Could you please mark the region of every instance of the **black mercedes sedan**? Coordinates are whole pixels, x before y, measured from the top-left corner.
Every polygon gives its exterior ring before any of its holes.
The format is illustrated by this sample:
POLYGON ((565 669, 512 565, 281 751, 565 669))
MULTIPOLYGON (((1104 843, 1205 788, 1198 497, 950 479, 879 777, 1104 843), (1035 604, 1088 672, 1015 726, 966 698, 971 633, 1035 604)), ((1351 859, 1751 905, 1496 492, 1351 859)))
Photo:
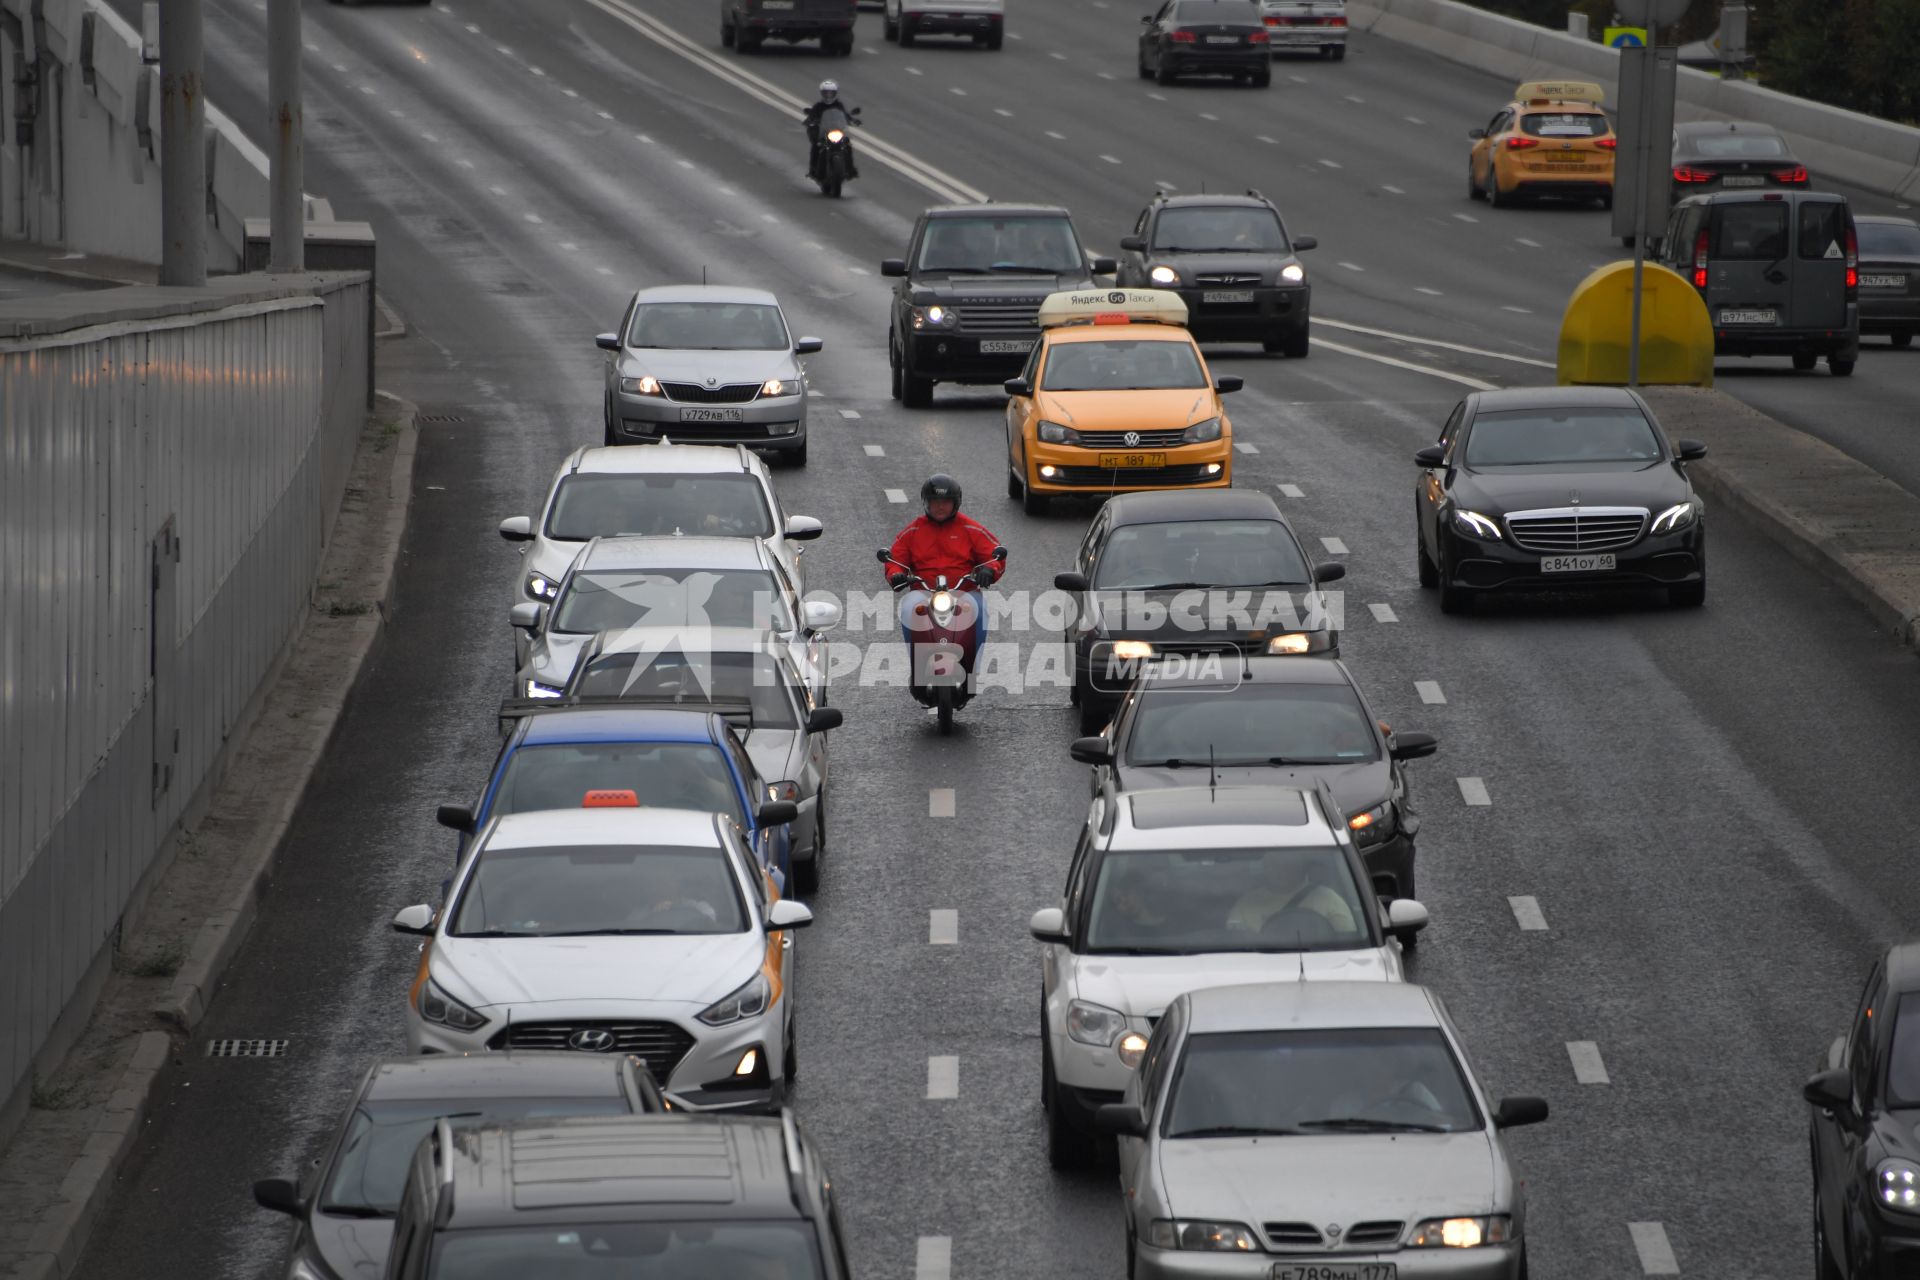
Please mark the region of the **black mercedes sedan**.
POLYGON ((1506 389, 1474 393, 1453 409, 1436 444, 1413 455, 1421 471, 1416 490, 1417 561, 1420 586, 1439 589, 1443 612, 1464 612, 1485 592, 1662 586, 1673 604, 1699 607, 1706 597, 1705 514, 1682 465, 1705 456, 1705 446, 1685 439, 1671 444, 1643 398, 1627 388, 1585 386, 1506 389))
POLYGON ((1846 1034, 1833 1040, 1821 1071, 1804 1085, 1803 1095, 1810 1104, 1815 1268, 1819 1280, 1888 1280, 1920 1273, 1920 1103, 1920 942, 1892 946, 1872 969, 1846 1034))

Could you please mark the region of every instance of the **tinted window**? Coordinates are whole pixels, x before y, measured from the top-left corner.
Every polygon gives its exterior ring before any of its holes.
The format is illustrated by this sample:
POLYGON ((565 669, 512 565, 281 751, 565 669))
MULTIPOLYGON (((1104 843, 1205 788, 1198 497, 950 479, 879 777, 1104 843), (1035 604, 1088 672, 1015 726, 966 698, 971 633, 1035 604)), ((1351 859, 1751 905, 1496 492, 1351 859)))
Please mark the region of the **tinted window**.
POLYGON ((1069 220, 1056 215, 1021 217, 943 217, 929 220, 923 235, 917 271, 959 270, 963 271, 1036 270, 1051 273, 1083 271, 1084 261, 1069 220))
POLYGON ((1856 226, 1861 256, 1909 256, 1920 257, 1920 226, 1911 225, 1861 222, 1856 226))
POLYGON ((1154 227, 1153 248, 1166 252, 1211 252, 1286 253, 1290 248, 1279 219, 1266 208, 1226 206, 1210 207, 1169 207, 1161 213, 1154 227))
POLYGON ((561 482, 550 508, 545 533, 550 538, 581 541, 597 536, 634 535, 694 535, 767 537, 774 529, 761 484, 751 475, 571 475, 561 482))
POLYGON ((1894 1108, 1920 1107, 1920 993, 1910 992, 1900 997, 1897 1007, 1887 1081, 1887 1106, 1894 1108))
POLYGON ((582 807, 586 792, 600 790, 631 791, 642 806, 688 808, 723 813, 745 824, 739 793, 720 749, 708 743, 629 744, 585 743, 523 746, 510 756, 491 804, 490 815, 582 807))
POLYGON ((1220 520, 1127 525, 1115 528, 1099 552, 1093 586, 1104 591, 1190 584, 1219 585, 1307 584, 1310 574, 1297 544, 1287 526, 1274 520, 1220 520))
POLYGON ((1520 118, 1521 131, 1532 136, 1556 138, 1604 137, 1612 132, 1605 115, 1582 113, 1527 113, 1520 118))
POLYGON ((630 347, 678 350, 786 350, 791 343, 778 307, 764 304, 734 303, 659 302, 637 305, 628 330, 627 343, 630 347))
POLYGON ((1350 685, 1302 685, 1249 683, 1235 687, 1145 690, 1130 727, 1125 762, 1142 766, 1177 759, 1185 765, 1203 767, 1210 761, 1222 766, 1282 760, 1295 764, 1347 764, 1378 760, 1379 750, 1375 729, 1350 685))
POLYGON ((1798 227, 1797 256, 1803 259, 1831 259, 1844 262, 1848 224, 1847 207, 1837 202, 1807 201, 1800 204, 1798 210, 1798 227))
POLYGON ((1234 0, 1202 0, 1202 3, 1185 3, 1178 7, 1176 18, 1182 24, 1239 24, 1262 25, 1262 18, 1258 8, 1253 3, 1239 3, 1234 0))
POLYGON ((589 846, 482 850, 476 867, 464 883, 448 933, 457 936, 503 935, 533 937, 634 934, 717 934, 744 932, 748 922, 728 856, 723 850, 686 847, 589 846))
POLYGON ((1706 159, 1773 159, 1788 158, 1790 153, 1783 140, 1776 136, 1763 134, 1727 132, 1695 135, 1680 139, 1680 151, 1706 159))
POLYGON ((1460 1068, 1440 1030, 1432 1028, 1361 1028, 1288 1032, 1271 1031, 1190 1035, 1176 1073, 1165 1132, 1168 1138, 1204 1136, 1208 1131, 1302 1133, 1478 1130, 1482 1125, 1460 1068))
POLYGON ((1102 340, 1051 344, 1047 357, 1041 388, 1052 391, 1193 388, 1206 387, 1206 380, 1195 351, 1189 343, 1160 340, 1102 340))
POLYGON ((1717 259, 1773 261, 1786 257, 1788 253, 1788 208, 1784 202, 1722 204, 1715 207, 1709 248, 1710 256, 1717 259))
POLYGON ((573 1226, 442 1233, 436 1240, 430 1275, 436 1280, 500 1280, 504 1277, 564 1277, 568 1280, 781 1280, 815 1280, 820 1274, 813 1228, 806 1222, 740 1223, 706 1220, 689 1223, 598 1223, 573 1226))
POLYGON ((1328 847, 1190 851, 1111 852, 1101 861, 1094 886, 1085 947, 1091 953, 1146 954, 1191 954, 1230 951, 1347 950, 1372 946, 1351 872, 1341 848, 1328 847))
POLYGON ((1501 411, 1479 414, 1473 421, 1465 445, 1465 462, 1470 468, 1603 462, 1651 462, 1662 456, 1651 426, 1636 408, 1568 407, 1501 411))
POLYGON ((768 654, 684 652, 657 651, 599 654, 578 671, 568 692, 580 698, 691 705, 745 702, 750 708, 754 728, 791 729, 798 726, 789 690, 791 684, 779 660, 768 654))
POLYGON ((709 626, 791 630, 793 625, 785 600, 768 573, 757 570, 720 571, 659 569, 643 571, 595 571, 572 574, 553 611, 552 630, 570 634, 583 634, 637 627, 709 626))

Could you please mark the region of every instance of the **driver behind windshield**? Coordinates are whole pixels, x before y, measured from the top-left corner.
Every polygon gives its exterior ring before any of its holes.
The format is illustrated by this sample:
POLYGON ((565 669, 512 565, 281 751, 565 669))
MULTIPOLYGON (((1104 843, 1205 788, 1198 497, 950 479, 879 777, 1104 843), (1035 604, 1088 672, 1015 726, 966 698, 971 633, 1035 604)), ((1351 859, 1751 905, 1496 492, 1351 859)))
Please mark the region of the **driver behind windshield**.
POLYGON ((1269 850, 1261 857, 1259 878, 1242 892, 1227 915, 1227 929, 1252 934, 1287 936, 1296 931, 1303 942, 1310 944, 1330 936, 1349 936, 1360 930, 1354 907, 1326 876, 1327 862, 1324 858, 1302 858, 1297 852, 1279 849, 1269 850))

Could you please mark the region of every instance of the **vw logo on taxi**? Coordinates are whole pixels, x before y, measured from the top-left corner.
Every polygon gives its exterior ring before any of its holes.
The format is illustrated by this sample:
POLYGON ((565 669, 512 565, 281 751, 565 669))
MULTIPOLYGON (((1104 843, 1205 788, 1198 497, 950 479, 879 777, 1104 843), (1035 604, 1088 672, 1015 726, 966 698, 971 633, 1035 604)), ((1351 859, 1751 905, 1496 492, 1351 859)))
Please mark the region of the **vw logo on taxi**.
POLYGON ((616 1043, 614 1033, 600 1028, 585 1028, 572 1033, 567 1042, 571 1049, 586 1052, 607 1052, 613 1049, 616 1043))
POLYGON ((1135 447, 1139 445, 1141 441, 1141 434, 1137 431, 1127 431, 1123 437, 1124 443, 1129 447, 1135 447))

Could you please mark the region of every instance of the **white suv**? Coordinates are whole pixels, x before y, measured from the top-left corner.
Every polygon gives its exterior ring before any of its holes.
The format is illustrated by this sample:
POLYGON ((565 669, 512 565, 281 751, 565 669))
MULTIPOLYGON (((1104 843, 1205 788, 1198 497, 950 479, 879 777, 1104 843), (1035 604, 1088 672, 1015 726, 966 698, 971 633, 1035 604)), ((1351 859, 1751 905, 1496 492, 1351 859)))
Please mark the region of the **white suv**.
POLYGON ((1029 929, 1043 944, 1043 1103, 1048 1114, 1048 1157, 1056 1168, 1082 1167, 1094 1156, 1094 1110, 1119 1099, 1159 1016, 1178 995, 1194 989, 1289 980, 1401 981, 1401 939, 1425 927, 1429 914, 1419 903, 1403 898, 1383 909, 1338 807, 1324 787, 1239 786, 1176 788, 1097 797, 1070 865, 1063 905, 1035 913, 1029 929))
POLYGON ((469 1053, 503 1049, 561 1049, 639 1055, 662 1088, 695 1109, 778 1108, 793 1074, 792 930, 812 922, 810 909, 779 896, 728 817, 689 810, 613 807, 519 813, 496 819, 482 831, 457 872, 444 909, 413 905, 394 916, 394 929, 427 938, 421 969, 407 1000, 408 1049, 420 1053, 469 1053))
POLYGON ((499 534, 508 541, 523 543, 524 564, 513 589, 513 602, 551 603, 564 573, 585 542, 594 537, 633 534, 757 537, 774 551, 797 586, 804 591, 800 543, 819 538, 824 527, 816 518, 784 514, 765 462, 744 446, 682 445, 665 444, 644 448, 598 446, 576 449, 557 470, 538 518, 512 516, 499 523, 499 534))

